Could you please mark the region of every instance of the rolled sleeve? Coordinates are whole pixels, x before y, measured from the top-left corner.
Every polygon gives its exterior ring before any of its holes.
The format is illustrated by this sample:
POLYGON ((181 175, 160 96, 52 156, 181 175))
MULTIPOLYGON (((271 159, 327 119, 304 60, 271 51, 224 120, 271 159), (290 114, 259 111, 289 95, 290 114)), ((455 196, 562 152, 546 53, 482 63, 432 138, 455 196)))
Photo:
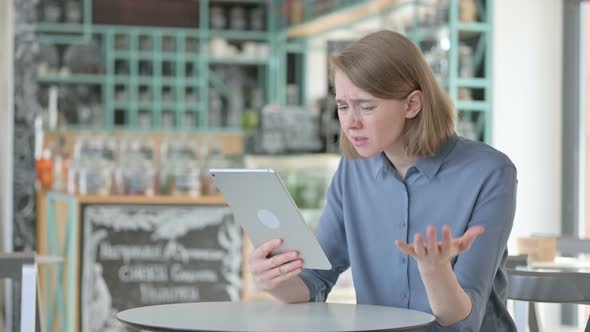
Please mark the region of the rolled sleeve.
MULTIPOLYGON (((472 310, 466 318, 459 322, 453 325, 449 326, 442 326, 435 322, 436 327, 438 332, 475 332, 480 330, 479 327, 481 324, 481 317, 477 314, 477 310, 474 310, 474 303, 482 303, 482 301, 476 300, 478 297, 475 290, 469 289, 463 289, 469 297, 471 301, 472 305, 472 310)), ((486 299, 482 299, 484 303, 486 299)))
POLYGON ((307 287, 310 295, 309 302, 325 302, 327 297, 327 293, 332 286, 327 283, 314 273, 314 270, 305 269, 300 273, 300 277, 307 287))

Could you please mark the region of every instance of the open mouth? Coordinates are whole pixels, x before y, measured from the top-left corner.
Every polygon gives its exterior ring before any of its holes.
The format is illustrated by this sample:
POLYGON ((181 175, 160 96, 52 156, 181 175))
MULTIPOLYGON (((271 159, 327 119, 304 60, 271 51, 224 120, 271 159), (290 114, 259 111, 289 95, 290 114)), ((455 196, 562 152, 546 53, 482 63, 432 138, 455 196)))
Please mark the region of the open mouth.
POLYGON ((368 142, 368 138, 364 137, 354 136, 353 135, 352 140, 353 145, 357 146, 361 146, 366 144, 368 142))

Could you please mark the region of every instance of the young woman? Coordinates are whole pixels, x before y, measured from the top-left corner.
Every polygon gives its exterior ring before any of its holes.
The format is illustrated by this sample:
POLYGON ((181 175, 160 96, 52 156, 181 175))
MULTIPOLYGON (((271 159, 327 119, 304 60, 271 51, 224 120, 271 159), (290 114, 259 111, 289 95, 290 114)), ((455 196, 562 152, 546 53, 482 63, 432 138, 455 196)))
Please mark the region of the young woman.
POLYGON ((362 38, 331 58, 332 76, 341 127, 341 147, 344 155, 330 185, 327 201, 316 235, 333 266, 329 271, 302 269, 303 262, 293 251, 268 258, 270 251, 281 245, 279 240, 270 241, 255 249, 249 257, 249 264, 256 285, 284 302, 324 301, 341 273, 351 266, 358 303, 400 307, 430 312, 436 317, 436 323, 426 330, 433 331, 516 331, 505 304, 507 279, 503 267, 507 254, 506 246, 514 218, 517 180, 515 167, 507 156, 485 144, 458 137, 453 128, 453 107, 416 46, 400 33, 381 31, 362 38))

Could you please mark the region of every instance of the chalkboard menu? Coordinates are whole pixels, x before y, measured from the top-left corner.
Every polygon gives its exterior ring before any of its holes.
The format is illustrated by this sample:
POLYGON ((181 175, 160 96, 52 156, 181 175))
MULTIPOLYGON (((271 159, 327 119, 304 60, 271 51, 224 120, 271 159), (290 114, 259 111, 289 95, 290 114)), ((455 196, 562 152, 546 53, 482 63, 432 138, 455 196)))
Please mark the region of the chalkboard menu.
POLYGON ((129 331, 114 318, 117 312, 134 307, 170 303, 239 300, 242 286, 241 268, 242 262, 242 235, 240 226, 234 220, 231 211, 225 206, 169 205, 164 206, 142 205, 85 205, 82 210, 82 238, 83 252, 81 256, 82 275, 80 300, 81 332, 108 331, 129 331))

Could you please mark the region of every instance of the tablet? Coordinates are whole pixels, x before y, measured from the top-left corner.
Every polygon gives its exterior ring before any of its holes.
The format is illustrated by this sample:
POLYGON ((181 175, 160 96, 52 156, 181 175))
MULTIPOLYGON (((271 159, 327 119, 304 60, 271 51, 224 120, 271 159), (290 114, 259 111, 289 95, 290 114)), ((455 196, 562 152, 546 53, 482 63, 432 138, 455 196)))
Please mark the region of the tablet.
POLYGON ((226 202, 232 210, 236 219, 242 226, 256 247, 267 241, 278 238, 283 239, 283 244, 270 253, 274 255, 289 251, 297 251, 304 262, 303 268, 327 270, 331 269, 331 265, 315 237, 306 224, 288 191, 277 173, 271 169, 210 169, 209 173, 212 177, 215 184, 222 193, 226 202))

